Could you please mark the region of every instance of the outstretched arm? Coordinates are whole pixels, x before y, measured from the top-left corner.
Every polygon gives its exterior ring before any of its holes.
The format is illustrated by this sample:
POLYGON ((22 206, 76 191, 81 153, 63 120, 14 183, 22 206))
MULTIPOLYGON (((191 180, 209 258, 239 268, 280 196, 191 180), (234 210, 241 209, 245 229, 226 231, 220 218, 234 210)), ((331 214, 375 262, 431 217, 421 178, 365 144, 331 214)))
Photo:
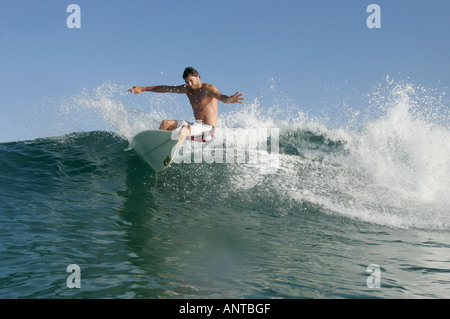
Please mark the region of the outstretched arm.
POLYGON ((169 86, 162 85, 158 86, 134 86, 130 89, 128 91, 132 93, 139 94, 140 94, 145 91, 147 91, 159 93, 177 93, 181 94, 183 93, 187 93, 187 89, 185 85, 175 86, 169 86))
POLYGON ((231 96, 225 95, 219 92, 219 91, 215 86, 211 85, 209 85, 208 89, 211 95, 218 100, 224 103, 241 103, 245 99, 242 97, 243 93, 238 92, 231 96))

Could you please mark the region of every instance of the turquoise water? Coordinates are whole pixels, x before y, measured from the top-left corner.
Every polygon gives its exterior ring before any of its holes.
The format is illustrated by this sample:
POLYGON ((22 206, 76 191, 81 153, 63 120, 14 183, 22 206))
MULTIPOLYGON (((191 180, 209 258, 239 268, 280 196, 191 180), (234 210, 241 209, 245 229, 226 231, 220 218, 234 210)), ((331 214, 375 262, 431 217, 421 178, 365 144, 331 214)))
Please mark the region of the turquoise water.
POLYGON ((448 298, 450 294, 450 183, 450 158, 448 121, 441 117, 438 123, 431 121, 412 104, 401 98, 386 106, 382 114, 367 120, 359 130, 344 127, 332 129, 313 121, 298 120, 296 125, 256 115, 252 111, 220 116, 217 140, 227 127, 245 131, 244 127, 275 127, 279 129, 278 168, 271 173, 262 173, 260 167, 246 163, 173 163, 169 169, 157 174, 133 151, 126 151, 132 135, 146 127, 153 128, 148 117, 145 122, 132 122, 134 130, 129 130, 132 117, 123 120, 124 106, 104 98, 89 102, 104 108, 107 121, 117 126, 115 131, 93 131, 0 144, 0 298, 448 298), (78 275, 81 288, 69 288, 72 275, 78 275), (71 264, 79 265, 79 273, 66 272, 71 264), (379 273, 372 273, 370 265, 376 265, 379 273))
MULTIPOLYGON (((402 227, 380 224, 363 217, 346 216, 337 210, 349 200, 351 193, 339 194, 335 187, 320 180, 326 172, 347 175, 359 175, 320 160, 294 155, 287 155, 307 161, 295 171, 289 171, 292 181, 284 181, 283 173, 289 166, 281 161, 280 173, 262 176, 237 164, 176 164, 157 176, 134 152, 125 152, 128 141, 110 132, 88 132, 22 142, 0 144, 1 171, 0 252, 0 298, 342 298, 413 298, 420 297, 443 298, 450 296, 450 282, 448 220, 436 222, 434 229, 421 229, 416 225, 402 227), (76 263, 80 268, 81 288, 68 289, 66 267, 76 263), (381 288, 368 288, 366 280, 370 275, 366 268, 371 264, 379 264, 381 272, 381 288), (341 197, 334 212, 326 203, 341 197), (306 193, 301 199, 293 197, 289 192, 306 193), (303 179, 316 176, 316 181, 303 179)), ((322 142, 324 137, 298 132, 295 138, 304 138, 303 145, 310 142, 310 149, 340 147, 322 142)), ((396 207, 386 218, 400 220, 412 210, 396 207)), ((362 178, 361 184, 370 183, 368 177, 354 176, 355 180, 362 178)), ((292 137, 281 135, 281 145, 292 137)), ((364 205, 373 205, 372 201, 364 199, 364 205)), ((378 214, 376 205, 369 214, 378 214)), ((441 213, 448 214, 447 205, 441 213)), ((344 178, 335 175, 333 180, 344 178)))

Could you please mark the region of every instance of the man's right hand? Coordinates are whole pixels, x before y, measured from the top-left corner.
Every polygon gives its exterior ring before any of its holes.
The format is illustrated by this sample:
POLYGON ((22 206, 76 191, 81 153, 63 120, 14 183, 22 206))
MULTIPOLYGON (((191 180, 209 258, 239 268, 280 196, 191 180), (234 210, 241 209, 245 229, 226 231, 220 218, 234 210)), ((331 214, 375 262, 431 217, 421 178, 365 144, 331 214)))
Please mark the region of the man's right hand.
POLYGON ((133 86, 132 88, 128 90, 129 92, 137 94, 141 94, 143 91, 143 87, 139 86, 133 86))

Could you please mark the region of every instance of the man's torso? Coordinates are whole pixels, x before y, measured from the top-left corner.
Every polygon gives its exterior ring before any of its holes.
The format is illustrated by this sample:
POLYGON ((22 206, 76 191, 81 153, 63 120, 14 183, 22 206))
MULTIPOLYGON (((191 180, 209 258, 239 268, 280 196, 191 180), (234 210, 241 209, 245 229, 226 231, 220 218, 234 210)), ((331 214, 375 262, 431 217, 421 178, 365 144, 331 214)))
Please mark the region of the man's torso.
POLYGON ((217 100, 208 93, 208 84, 203 83, 202 88, 196 90, 188 89, 187 96, 188 97, 192 107, 195 119, 200 120, 204 123, 217 127, 218 109, 218 105, 217 100))

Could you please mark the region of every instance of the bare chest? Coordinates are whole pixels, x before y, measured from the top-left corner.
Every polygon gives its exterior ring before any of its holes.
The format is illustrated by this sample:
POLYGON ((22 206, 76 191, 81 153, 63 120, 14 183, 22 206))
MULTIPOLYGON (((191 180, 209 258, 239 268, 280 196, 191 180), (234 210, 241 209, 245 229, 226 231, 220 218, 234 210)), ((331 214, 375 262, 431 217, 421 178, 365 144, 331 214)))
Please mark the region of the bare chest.
POLYGON ((193 108, 197 109, 206 107, 215 99, 208 95, 208 91, 204 89, 200 89, 200 90, 187 93, 187 95, 193 108))

